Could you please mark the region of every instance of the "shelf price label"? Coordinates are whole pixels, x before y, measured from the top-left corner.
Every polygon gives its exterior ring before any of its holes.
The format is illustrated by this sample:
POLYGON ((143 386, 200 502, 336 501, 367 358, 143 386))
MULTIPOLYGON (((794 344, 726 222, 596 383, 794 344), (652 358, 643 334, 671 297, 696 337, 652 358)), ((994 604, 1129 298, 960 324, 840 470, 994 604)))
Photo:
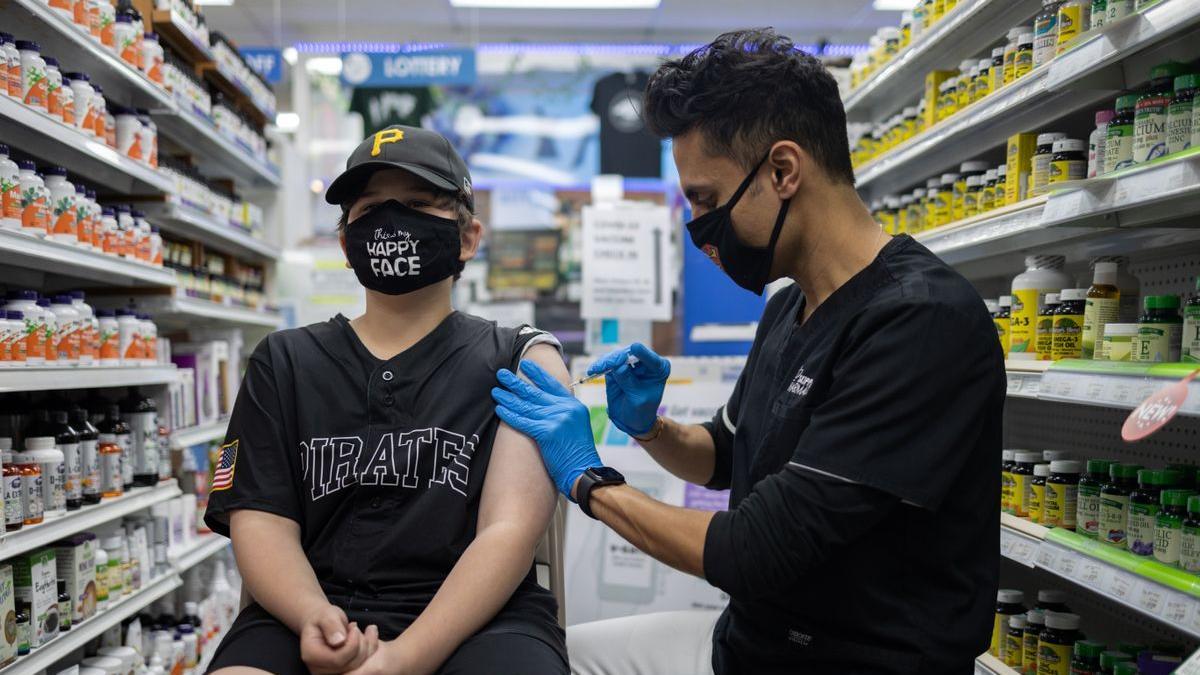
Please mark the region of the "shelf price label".
POLYGON ((1106 589, 1109 594, 1118 599, 1125 600, 1129 599, 1135 585, 1135 579, 1130 575, 1124 572, 1117 571, 1114 572, 1107 585, 1106 589))
POLYGON ((1085 559, 1079 567, 1078 571, 1077 578, 1081 583, 1095 588, 1100 586, 1102 579, 1102 573, 1104 568, 1098 561, 1085 559))
POLYGON ((1166 595, 1164 590, 1153 583, 1147 582, 1142 582, 1141 589, 1137 602, 1138 606, 1148 613, 1157 616, 1163 612, 1166 601, 1166 595))
POLYGON ((1059 558, 1055 569, 1061 574, 1066 577, 1071 578, 1075 578, 1075 573, 1080 561, 1079 557, 1072 553, 1068 552, 1064 552, 1059 558))
POLYGON ((1188 617, 1189 611, 1194 602, 1182 595, 1177 593, 1167 593, 1163 606, 1162 618, 1166 621, 1178 625, 1183 625, 1188 617))
POLYGON ((1057 561, 1060 557, 1060 553, 1056 547, 1048 545, 1042 545, 1037 547, 1036 566, 1049 570, 1055 570, 1057 561))
POLYGON ((1033 542, 1024 538, 1018 537, 1011 547, 1011 558, 1030 567, 1035 567, 1034 560, 1037 554, 1039 547, 1033 542))
POLYGON ((1021 375, 1013 374, 1009 373, 1007 379, 1007 393, 1009 396, 1018 394, 1021 390, 1024 379, 1021 375))

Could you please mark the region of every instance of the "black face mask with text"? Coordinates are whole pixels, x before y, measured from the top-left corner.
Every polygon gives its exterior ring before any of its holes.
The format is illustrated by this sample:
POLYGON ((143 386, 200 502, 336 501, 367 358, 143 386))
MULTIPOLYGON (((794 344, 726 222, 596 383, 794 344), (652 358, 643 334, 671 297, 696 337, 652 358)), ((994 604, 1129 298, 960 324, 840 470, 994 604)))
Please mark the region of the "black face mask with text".
POLYGON ((687 223, 687 228, 694 244, 702 251, 739 286, 759 295, 763 293, 770 274, 775 248, 791 201, 785 199, 778 214, 768 245, 764 248, 750 246, 742 242, 734 229, 731 212, 750 185, 766 158, 765 156, 752 170, 729 200, 723 205, 687 223))
POLYGON ((377 206, 348 225, 345 236, 345 245, 347 258, 359 281, 366 288, 389 295, 399 295, 412 292, 441 281, 461 271, 461 241, 457 221, 428 214, 408 207, 393 199, 377 206))

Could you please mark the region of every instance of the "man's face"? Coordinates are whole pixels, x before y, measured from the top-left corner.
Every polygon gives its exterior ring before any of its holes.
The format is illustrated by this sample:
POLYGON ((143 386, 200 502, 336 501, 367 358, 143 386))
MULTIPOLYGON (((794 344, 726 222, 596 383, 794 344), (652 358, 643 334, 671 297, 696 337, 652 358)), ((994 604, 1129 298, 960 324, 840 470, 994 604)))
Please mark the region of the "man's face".
MULTIPOLYGON (((673 139, 672 146, 674 159, 679 172, 681 188, 691 207, 695 218, 724 205, 733 195, 748 173, 747 169, 731 157, 711 155, 706 149, 700 131, 694 130, 673 139)), ((750 186, 732 210, 732 219, 737 236, 746 246, 767 247, 781 203, 771 186, 770 169, 768 165, 760 168, 753 179, 750 186)))
POLYGON ((454 205, 451 199, 444 197, 439 198, 434 188, 426 181, 405 170, 397 169, 381 169, 371 175, 363 191, 354 202, 349 210, 347 222, 351 224, 376 206, 390 200, 394 200, 413 209, 444 218, 455 219, 456 215, 454 205))

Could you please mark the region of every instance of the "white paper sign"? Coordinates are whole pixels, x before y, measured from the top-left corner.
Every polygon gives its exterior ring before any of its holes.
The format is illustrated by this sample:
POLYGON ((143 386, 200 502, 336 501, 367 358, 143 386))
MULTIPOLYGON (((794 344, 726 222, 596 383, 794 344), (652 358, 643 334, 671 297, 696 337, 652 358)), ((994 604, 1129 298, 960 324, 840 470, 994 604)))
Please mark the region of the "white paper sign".
POLYGON ((609 318, 667 321, 673 316, 671 298, 673 273, 670 269, 672 257, 668 253, 671 229, 670 213, 668 207, 645 203, 624 202, 616 204, 584 207, 582 214, 582 294, 581 313, 584 318, 600 319, 609 318))

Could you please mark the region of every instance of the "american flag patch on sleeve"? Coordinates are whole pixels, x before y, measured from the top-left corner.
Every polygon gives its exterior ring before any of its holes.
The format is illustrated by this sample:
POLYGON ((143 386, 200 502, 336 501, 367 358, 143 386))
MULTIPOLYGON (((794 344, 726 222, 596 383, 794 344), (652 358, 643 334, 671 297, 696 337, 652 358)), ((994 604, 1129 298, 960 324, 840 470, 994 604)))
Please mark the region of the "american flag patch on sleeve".
POLYGON ((217 491, 231 488, 233 480, 239 441, 235 440, 220 447, 218 461, 215 467, 210 491, 217 491))

